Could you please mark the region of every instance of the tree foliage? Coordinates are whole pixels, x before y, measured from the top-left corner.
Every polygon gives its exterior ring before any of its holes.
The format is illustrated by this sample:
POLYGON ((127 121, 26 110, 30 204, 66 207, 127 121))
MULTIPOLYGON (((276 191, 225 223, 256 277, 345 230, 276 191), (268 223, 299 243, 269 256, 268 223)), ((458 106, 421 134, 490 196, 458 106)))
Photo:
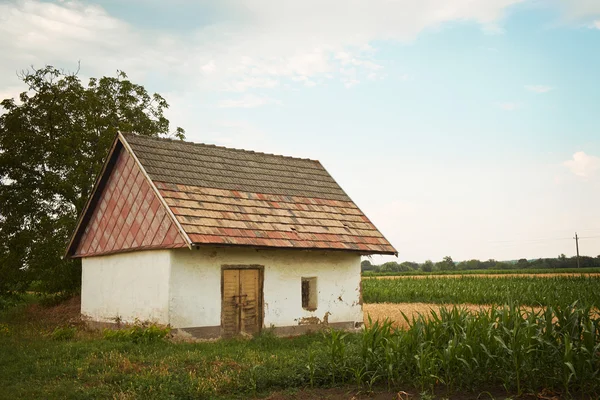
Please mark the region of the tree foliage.
MULTIPOLYGON (((457 263, 453 261, 451 257, 447 256, 441 261, 434 263, 430 259, 421 264, 410 262, 403 262, 399 264, 396 262, 388 262, 378 265, 369 263, 368 269, 363 267, 363 272, 387 273, 398 272, 405 272, 413 270, 419 270, 423 272, 463 270, 489 270, 520 269, 577 268, 577 262, 576 257, 569 258, 562 254, 557 258, 550 258, 529 260, 525 259, 520 259, 517 261, 498 261, 491 259, 486 261, 482 261, 475 259, 463 261, 457 263)), ((587 256, 580 256, 580 268, 600 268, 600 256, 595 258, 587 256)))
POLYGON ((366 259, 368 260, 362 260, 361 263, 361 270, 364 271, 369 271, 373 269, 373 266, 370 260, 366 259))
POLYGON ((119 71, 115 77, 91 78, 85 86, 76 73, 67 73, 51 66, 21 72, 20 77, 27 89, 17 99, 5 99, 0 104, 0 204, 0 292, 25 290, 34 282, 38 282, 38 289, 49 292, 77 291, 80 281, 80 262, 76 260, 62 260, 61 257, 78 215, 82 210, 109 148, 118 131, 150 136, 172 136, 183 138, 184 132, 180 127, 171 133, 164 112, 169 104, 158 94, 149 94, 144 87, 129 81, 125 73, 119 71))

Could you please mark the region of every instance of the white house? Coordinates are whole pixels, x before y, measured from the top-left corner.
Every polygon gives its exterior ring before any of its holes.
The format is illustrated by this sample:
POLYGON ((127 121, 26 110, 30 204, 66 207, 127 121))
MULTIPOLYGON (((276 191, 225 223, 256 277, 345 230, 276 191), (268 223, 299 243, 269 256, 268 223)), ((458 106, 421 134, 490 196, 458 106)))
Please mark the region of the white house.
POLYGON ((278 335, 291 335, 322 327, 353 328, 362 325, 360 256, 371 254, 396 254, 396 251, 332 178, 318 161, 273 155, 188 142, 119 134, 115 140, 66 251, 67 257, 82 257, 81 313, 90 320, 101 323, 152 321, 184 330, 198 337, 214 337, 256 333, 271 326, 278 335))

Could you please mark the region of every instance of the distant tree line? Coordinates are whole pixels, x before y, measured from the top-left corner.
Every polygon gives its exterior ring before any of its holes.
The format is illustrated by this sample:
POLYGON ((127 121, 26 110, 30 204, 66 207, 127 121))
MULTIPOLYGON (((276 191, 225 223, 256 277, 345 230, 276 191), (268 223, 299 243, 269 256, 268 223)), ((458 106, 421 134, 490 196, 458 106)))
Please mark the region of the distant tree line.
MULTIPOLYGON (((363 260, 361 264, 361 270, 364 272, 402 272, 419 271, 426 272, 441 271, 464 270, 483 270, 522 269, 542 269, 577 268, 577 257, 567 257, 563 254, 555 258, 544 258, 529 260, 525 259, 521 259, 513 261, 498 261, 491 259, 484 261, 475 259, 458 262, 456 262, 449 256, 444 257, 441 261, 435 262, 428 260, 423 263, 419 263, 407 261, 399 263, 394 261, 384 263, 380 265, 372 264, 370 260, 363 260)), ((600 255, 596 257, 579 256, 579 264, 581 268, 591 268, 595 267, 600 268, 600 255)))

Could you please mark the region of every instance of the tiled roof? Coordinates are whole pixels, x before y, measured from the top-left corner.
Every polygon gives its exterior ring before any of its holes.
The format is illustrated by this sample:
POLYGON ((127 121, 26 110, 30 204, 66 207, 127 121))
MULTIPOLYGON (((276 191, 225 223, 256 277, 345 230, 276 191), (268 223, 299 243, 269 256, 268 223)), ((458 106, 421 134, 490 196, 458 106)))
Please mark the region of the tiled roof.
POLYGON ((396 251, 340 187, 318 161, 281 156, 180 141, 125 135, 126 141, 193 244, 219 244, 287 248, 348 250, 374 254, 396 254, 396 251))
POLYGON ((142 164, 154 181, 202 187, 207 187, 258 193, 266 193, 290 196, 305 196, 346 201, 352 201, 321 165, 318 161, 281 156, 180 141, 150 138, 141 136, 126 135, 126 139, 142 164))

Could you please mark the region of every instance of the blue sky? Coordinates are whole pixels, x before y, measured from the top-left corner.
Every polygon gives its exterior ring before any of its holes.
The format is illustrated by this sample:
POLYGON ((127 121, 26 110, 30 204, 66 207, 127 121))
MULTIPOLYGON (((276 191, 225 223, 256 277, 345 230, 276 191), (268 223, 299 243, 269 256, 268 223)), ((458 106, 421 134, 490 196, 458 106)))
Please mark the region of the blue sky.
POLYGON ((600 13, 600 0, 565 0, 343 1, 153 1, 46 2, 29 0, 0 3, 0 98, 10 97, 23 90, 14 72, 32 64, 38 66, 48 63, 73 70, 80 59, 82 77, 112 75, 118 68, 127 72, 131 79, 167 97, 171 122, 186 129, 188 140, 318 159, 398 249, 400 260, 438 260, 449 254, 455 259, 512 259, 574 255, 573 232, 580 232, 582 255, 600 255, 600 13))

